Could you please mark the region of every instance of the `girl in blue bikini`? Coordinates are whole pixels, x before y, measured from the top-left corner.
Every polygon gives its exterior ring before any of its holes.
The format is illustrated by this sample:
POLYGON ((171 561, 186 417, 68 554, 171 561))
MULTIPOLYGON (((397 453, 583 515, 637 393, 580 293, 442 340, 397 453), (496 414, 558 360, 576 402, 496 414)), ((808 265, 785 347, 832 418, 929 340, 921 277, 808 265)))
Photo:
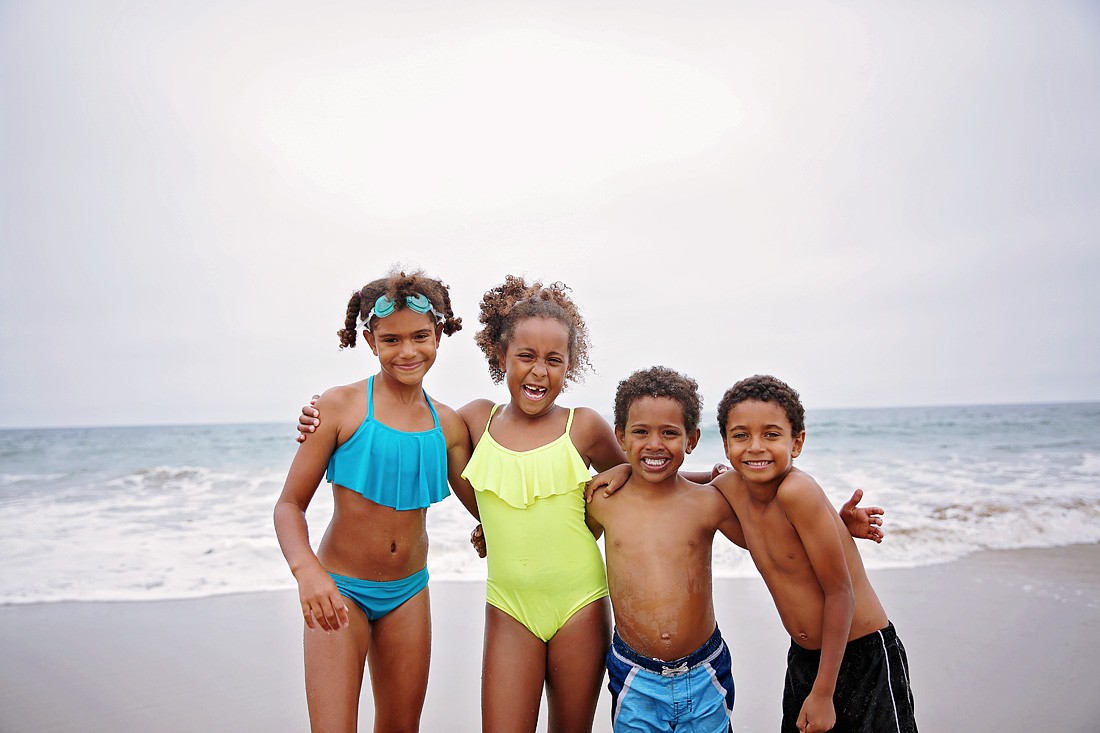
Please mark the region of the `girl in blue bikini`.
POLYGON ((360 332, 379 361, 379 373, 362 381, 326 390, 317 403, 327 418, 298 449, 273 515, 279 544, 296 579, 306 628, 304 647, 307 702, 313 731, 355 731, 365 664, 369 663, 375 708, 375 731, 418 731, 428 680, 430 637, 427 561, 426 507, 448 496, 448 481, 463 504, 477 517, 476 505, 468 485, 458 475, 470 456, 470 440, 464 421, 454 410, 429 398, 421 383, 434 362, 441 336, 461 329, 461 320, 454 317, 446 284, 418 273, 396 273, 368 284, 350 297, 344 329, 338 331, 342 347, 354 347, 360 332), (334 514, 315 555, 309 543, 305 512, 325 472, 334 492, 334 514))

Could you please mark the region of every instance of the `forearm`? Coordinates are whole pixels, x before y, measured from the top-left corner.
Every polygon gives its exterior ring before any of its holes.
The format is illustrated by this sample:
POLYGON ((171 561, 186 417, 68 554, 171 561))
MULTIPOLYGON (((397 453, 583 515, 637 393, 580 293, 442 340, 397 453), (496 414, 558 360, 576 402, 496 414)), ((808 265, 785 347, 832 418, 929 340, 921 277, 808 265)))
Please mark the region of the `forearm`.
POLYGON ((711 481, 713 477, 713 471, 682 471, 678 472, 680 476, 694 483, 705 485, 711 481))
POLYGON ((311 547, 308 535, 308 528, 304 511, 290 503, 281 502, 276 505, 274 512, 274 525, 280 547, 291 571, 297 577, 303 569, 322 567, 311 547))
POLYGON ((823 616, 821 653, 817 673, 811 694, 819 694, 831 699, 835 690, 837 678, 845 650, 854 612, 854 593, 849 588, 826 593, 823 616))
POLYGON ((460 479, 451 483, 452 491, 463 505, 472 517, 480 521, 480 517, 474 491, 468 482, 464 479, 460 479))

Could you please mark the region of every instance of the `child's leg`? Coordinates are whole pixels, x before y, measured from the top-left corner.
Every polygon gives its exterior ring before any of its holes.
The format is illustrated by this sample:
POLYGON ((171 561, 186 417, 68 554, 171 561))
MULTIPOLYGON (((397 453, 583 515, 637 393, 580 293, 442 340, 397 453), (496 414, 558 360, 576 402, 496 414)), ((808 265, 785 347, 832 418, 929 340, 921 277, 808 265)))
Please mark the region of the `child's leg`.
POLYGON ((536 727, 546 671, 547 645, 512 617, 487 603, 486 613, 482 687, 482 729, 484 733, 514 733, 533 732, 536 727))
POLYGON ((610 606, 608 597, 604 597, 589 604, 573 615, 548 643, 547 688, 550 733, 567 733, 591 731, 596 707, 604 678, 606 653, 611 641, 610 606))
POLYGON ((315 731, 356 731, 358 707, 363 679, 365 661, 370 643, 371 630, 365 613, 349 600, 348 605, 349 626, 335 632, 305 629, 304 646, 306 692, 311 728, 315 731))
POLYGON ((426 587, 410 599, 371 624, 371 641, 368 658, 375 709, 374 731, 417 732, 424 704, 429 670, 431 635, 429 591, 426 587))

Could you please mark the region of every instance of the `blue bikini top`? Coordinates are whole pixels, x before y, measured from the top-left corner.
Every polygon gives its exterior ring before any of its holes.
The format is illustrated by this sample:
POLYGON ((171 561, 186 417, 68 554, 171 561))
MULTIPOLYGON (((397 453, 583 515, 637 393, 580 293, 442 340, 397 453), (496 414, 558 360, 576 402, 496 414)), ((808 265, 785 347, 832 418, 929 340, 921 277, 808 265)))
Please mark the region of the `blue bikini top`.
POLYGON ((431 430, 412 432, 400 431, 374 419, 373 400, 373 376, 368 381, 368 411, 364 421, 352 436, 331 454, 327 471, 327 481, 345 487, 376 503, 399 510, 407 510, 424 508, 447 497, 450 493, 447 480, 447 450, 446 441, 435 409, 425 392, 435 425, 431 430))

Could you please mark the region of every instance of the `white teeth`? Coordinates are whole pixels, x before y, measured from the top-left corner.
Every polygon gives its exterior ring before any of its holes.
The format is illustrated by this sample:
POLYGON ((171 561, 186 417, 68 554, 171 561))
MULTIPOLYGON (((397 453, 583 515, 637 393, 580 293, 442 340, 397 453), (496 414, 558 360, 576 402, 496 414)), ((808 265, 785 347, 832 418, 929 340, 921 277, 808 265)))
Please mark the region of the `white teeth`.
POLYGON ((668 459, 664 458, 643 458, 642 461, 647 465, 653 467, 659 467, 664 465, 668 463, 668 459))

